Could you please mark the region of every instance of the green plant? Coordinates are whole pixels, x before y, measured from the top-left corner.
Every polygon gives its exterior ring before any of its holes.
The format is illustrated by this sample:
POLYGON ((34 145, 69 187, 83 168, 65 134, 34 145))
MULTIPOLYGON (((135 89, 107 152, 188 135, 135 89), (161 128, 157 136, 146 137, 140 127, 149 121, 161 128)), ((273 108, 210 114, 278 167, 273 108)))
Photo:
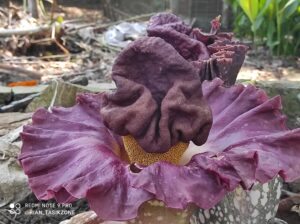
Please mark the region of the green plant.
POLYGON ((234 16, 233 25, 234 30, 233 30, 236 36, 241 39, 246 37, 247 38, 251 36, 252 36, 251 28, 250 30, 249 27, 251 27, 251 23, 247 16, 242 10, 239 6, 238 1, 234 0, 227 0, 227 1, 231 6, 232 12, 234 16))
POLYGON ((233 11, 235 15, 235 26, 239 26, 235 30, 239 32, 242 35, 240 27, 247 26, 249 30, 249 22, 247 25, 247 20, 250 21, 250 24, 254 45, 262 43, 268 47, 271 53, 279 55, 288 55, 299 54, 300 39, 295 37, 300 35, 300 0, 231 0, 230 2, 233 8, 233 11))
MULTIPOLYGON (((286 55, 289 51, 291 43, 293 46, 293 40, 296 36, 293 35, 298 31, 294 29, 296 28, 297 30, 297 26, 296 21, 294 16, 296 12, 299 18, 299 12, 297 13, 297 10, 299 6, 299 0, 291 0, 287 1, 279 0, 274 0, 274 2, 275 6, 273 7, 276 20, 276 35, 275 39, 278 43, 277 48, 277 53, 278 55, 282 53, 286 55)), ((298 24, 298 30, 299 28, 299 22, 298 24)), ((299 42, 299 40, 296 41, 299 42)))
POLYGON ((249 19, 251 23, 251 29, 253 33, 254 39, 253 37, 255 43, 256 40, 257 32, 261 25, 263 21, 263 18, 264 14, 272 0, 238 0, 239 5, 243 10, 249 19))

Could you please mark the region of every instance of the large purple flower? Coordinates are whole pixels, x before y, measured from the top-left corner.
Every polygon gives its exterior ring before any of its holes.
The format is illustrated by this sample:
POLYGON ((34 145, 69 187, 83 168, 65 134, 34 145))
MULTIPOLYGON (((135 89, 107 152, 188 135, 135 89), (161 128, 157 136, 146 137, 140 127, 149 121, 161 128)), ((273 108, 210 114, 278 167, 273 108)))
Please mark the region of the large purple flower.
MULTIPOLYGON (((236 85, 231 87, 224 87, 222 80, 217 78, 211 81, 204 81, 201 85, 196 68, 185 59, 175 47, 158 37, 146 37, 132 44, 120 54, 113 67, 113 75, 118 89, 112 93, 82 94, 77 97, 77 104, 70 108, 52 108, 51 112, 41 108, 33 115, 32 124, 24 127, 22 135, 23 144, 21 154, 19 158, 22 166, 29 179, 30 186, 38 199, 43 200, 54 198, 60 203, 73 201, 80 198, 86 198, 91 208, 103 220, 128 220, 137 217, 139 206, 148 200, 155 199, 163 201, 168 207, 182 209, 193 203, 202 208, 210 208, 217 204, 226 194, 240 185, 249 190, 256 181, 265 183, 279 174, 285 181, 292 181, 300 176, 300 129, 289 131, 285 126, 285 118, 281 112, 280 97, 269 99, 263 91, 251 86, 236 85), (189 146, 181 158, 181 165, 160 161, 147 165, 128 161, 122 140, 122 135, 131 136, 148 152, 147 156, 153 156, 164 152, 171 153, 168 148, 179 142, 189 143, 189 146)), ((183 30, 181 23, 170 26, 183 30)))

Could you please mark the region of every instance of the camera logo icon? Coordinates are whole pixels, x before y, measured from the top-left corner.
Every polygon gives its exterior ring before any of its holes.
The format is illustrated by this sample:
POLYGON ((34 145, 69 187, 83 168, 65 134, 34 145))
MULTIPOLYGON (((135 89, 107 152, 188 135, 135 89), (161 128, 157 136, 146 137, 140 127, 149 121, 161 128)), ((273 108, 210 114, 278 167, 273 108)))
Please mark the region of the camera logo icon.
POLYGON ((16 216, 21 214, 21 204, 19 203, 11 203, 9 206, 10 209, 6 209, 10 214, 15 216, 16 218, 16 216))

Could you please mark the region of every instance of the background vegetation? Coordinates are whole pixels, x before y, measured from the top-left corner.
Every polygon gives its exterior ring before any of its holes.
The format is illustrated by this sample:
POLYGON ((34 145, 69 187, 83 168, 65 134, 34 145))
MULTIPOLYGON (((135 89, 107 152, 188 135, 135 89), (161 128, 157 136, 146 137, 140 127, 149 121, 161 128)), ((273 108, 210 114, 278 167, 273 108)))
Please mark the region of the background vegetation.
POLYGON ((267 47, 271 55, 300 55, 300 0, 227 0, 231 5, 233 9, 234 19, 234 31, 240 38, 247 37, 251 37, 255 46, 261 45, 267 47))

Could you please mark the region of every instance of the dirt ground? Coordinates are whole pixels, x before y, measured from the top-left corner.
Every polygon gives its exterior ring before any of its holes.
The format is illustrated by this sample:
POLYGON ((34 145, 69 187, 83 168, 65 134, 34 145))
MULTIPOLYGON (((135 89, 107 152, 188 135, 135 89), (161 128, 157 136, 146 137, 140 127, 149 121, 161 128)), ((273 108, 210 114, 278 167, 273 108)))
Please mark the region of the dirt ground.
POLYGON ((253 51, 249 51, 243 66, 238 76, 238 79, 255 80, 260 81, 264 80, 271 81, 277 81, 281 80, 286 81, 300 81, 300 58, 294 57, 272 57, 264 55, 263 49, 257 52, 257 53, 253 51))

